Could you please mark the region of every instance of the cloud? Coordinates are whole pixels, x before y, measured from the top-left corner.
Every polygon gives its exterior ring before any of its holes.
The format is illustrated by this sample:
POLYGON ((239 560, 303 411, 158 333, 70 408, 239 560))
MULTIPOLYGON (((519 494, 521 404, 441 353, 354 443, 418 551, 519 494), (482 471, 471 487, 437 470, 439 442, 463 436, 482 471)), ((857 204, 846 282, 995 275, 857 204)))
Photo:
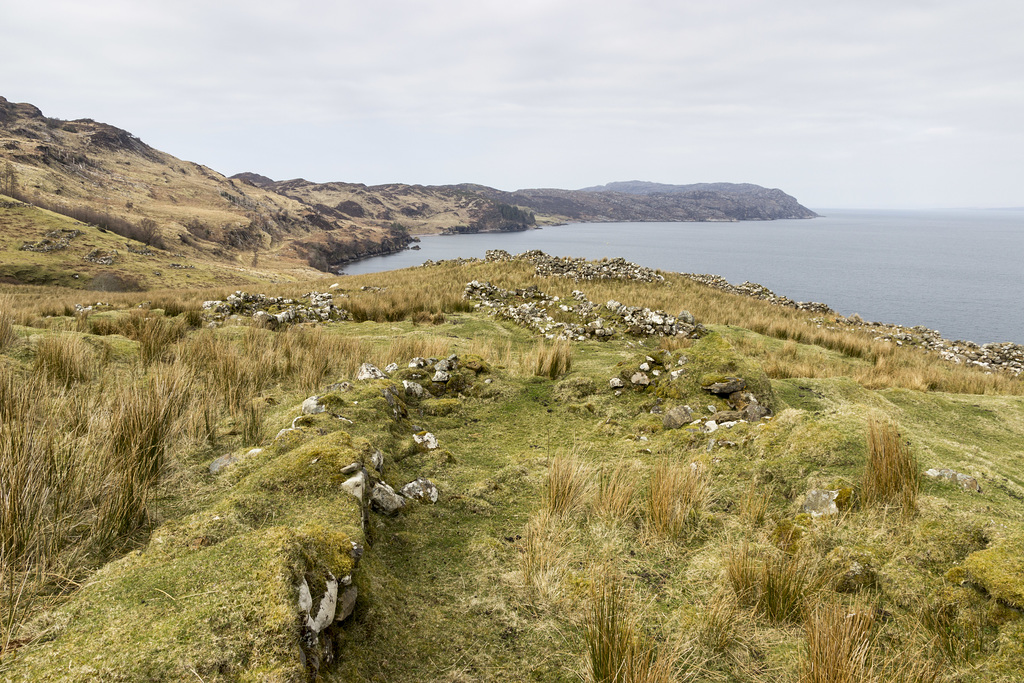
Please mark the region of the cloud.
POLYGON ((1014 173, 1006 159, 1024 152, 1019 122, 1024 111, 1024 6, 1010 0, 822 3, 805 0, 729 0, 713 3, 528 0, 512 3, 395 0, 379 2, 180 2, 159 4, 104 0, 87 3, 39 0, 8 7, 0 44, 20 58, 1 86, 9 99, 31 101, 52 116, 97 118, 128 128, 152 144, 227 172, 250 169, 276 176, 433 183, 473 180, 510 188, 537 185, 577 187, 631 176, 663 181, 736 180, 778 185, 810 204, 1024 204, 1024 196, 999 178, 1014 173), (953 183, 934 173, 934 164, 975 168, 978 176, 953 183), (934 178, 903 195, 898 178, 934 178), (887 183, 878 183, 878 165, 886 166, 887 183))

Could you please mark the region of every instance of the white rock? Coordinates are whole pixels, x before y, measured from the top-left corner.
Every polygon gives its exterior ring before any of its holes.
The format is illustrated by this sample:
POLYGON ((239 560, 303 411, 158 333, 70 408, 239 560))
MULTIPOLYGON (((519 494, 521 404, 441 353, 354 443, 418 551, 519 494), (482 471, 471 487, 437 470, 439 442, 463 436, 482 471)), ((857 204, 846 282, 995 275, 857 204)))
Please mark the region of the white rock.
POLYGON ((419 478, 401 487, 400 494, 406 498, 436 503, 438 498, 438 491, 436 487, 430 480, 423 478, 419 478))
POLYGON ((364 475, 361 470, 359 473, 351 477, 341 484, 342 490, 357 498, 361 503, 364 499, 366 481, 364 475))
POLYGON ((357 380, 385 379, 387 376, 375 366, 369 363, 363 363, 360 367, 357 373, 357 380))
POLYGON ((710 420, 705 423, 703 428, 706 433, 712 433, 718 430, 719 426, 717 424, 714 420, 710 420))
POLYGON ((435 435, 429 432, 425 432, 421 434, 419 433, 414 434, 413 437, 415 442, 423 447, 427 450, 433 450, 437 448, 439 444, 435 435))
POLYGON ((302 403, 301 410, 302 414, 317 414, 325 412, 325 407, 318 402, 318 396, 311 396, 302 403))

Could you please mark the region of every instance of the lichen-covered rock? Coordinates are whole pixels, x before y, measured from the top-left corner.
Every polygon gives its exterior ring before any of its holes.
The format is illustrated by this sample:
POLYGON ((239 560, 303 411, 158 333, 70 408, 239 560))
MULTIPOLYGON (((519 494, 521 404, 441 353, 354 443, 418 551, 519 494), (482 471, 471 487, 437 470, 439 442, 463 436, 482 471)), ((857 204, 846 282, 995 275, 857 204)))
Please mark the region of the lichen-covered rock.
POLYGON ((630 378, 631 384, 635 387, 643 388, 648 386, 651 384, 651 380, 645 372, 637 372, 632 374, 630 378))
POLYGON ((676 406, 668 410, 663 416, 663 427, 667 430, 678 429, 688 424, 692 421, 692 412, 688 406, 683 405, 681 406, 676 406))
POLYGON ((621 389, 624 385, 623 381, 618 377, 612 377, 609 381, 609 387, 612 389, 621 389))
POLYGON ((431 397, 432 396, 429 391, 420 384, 416 382, 408 380, 402 380, 404 393, 408 397, 422 399, 431 397))
POLYGON ((363 363, 359 368, 357 372, 356 379, 362 381, 380 379, 385 379, 388 377, 383 372, 371 363, 363 363))
POLYGON ((839 513, 839 509, 835 502, 838 494, 837 490, 811 489, 806 493, 804 502, 801 507, 802 511, 814 517, 829 516, 834 515, 839 513))
POLYGON ((746 388, 746 383, 745 379, 737 377, 727 377, 719 381, 701 387, 705 390, 713 394, 723 396, 727 396, 736 392, 741 391, 746 388))
POLYGON ((425 478, 418 478, 402 487, 400 490, 401 495, 407 498, 417 500, 424 502, 436 503, 438 498, 438 491, 435 485, 429 480, 425 478))
POLYGON ((413 434, 413 438, 418 447, 423 451, 437 449, 439 445, 435 435, 426 431, 422 431, 417 433, 413 434))
POLYGON ((303 415, 317 414, 325 412, 325 406, 319 403, 317 396, 311 396, 304 400, 301 407, 301 411, 303 415))
POLYGON ((940 480, 947 481, 956 484, 966 491, 981 493, 982 490, 976 478, 947 468, 939 469, 933 468, 928 470, 924 473, 926 476, 940 480))
POLYGON ((405 498, 395 492, 393 488, 380 480, 373 487, 370 498, 370 505, 374 510, 383 514, 390 515, 396 514, 406 503, 405 498))

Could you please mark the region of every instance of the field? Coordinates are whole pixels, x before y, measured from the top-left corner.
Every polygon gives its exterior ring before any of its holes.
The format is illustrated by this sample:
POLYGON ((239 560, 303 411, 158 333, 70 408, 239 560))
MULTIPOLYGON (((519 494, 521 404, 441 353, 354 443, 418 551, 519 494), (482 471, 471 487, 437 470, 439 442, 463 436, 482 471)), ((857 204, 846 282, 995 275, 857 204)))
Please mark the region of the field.
POLYGON ((951 364, 917 350, 888 345, 810 315, 723 293, 671 274, 656 282, 538 277, 529 262, 444 264, 383 274, 224 286, 215 277, 142 292, 98 293, 57 286, 0 286, 0 632, 1 680, 532 681, 1017 681, 1024 666, 1024 507, 1024 382, 951 364), (694 317, 700 328, 677 336, 637 334, 621 324, 612 335, 575 341, 550 339, 462 296, 470 280, 510 290, 536 287, 551 323, 571 321, 588 298, 607 322, 614 319, 607 301, 694 317), (344 320, 305 322, 253 317, 251 310, 202 306, 239 290, 274 297, 269 318, 319 292, 330 293, 344 320), (410 500, 389 515, 367 499, 377 481, 398 489, 421 477, 437 485, 437 502, 410 500), (931 467, 962 473, 965 484, 924 475, 931 467), (385 378, 357 379, 364 362, 388 370, 385 378), (737 378, 746 386, 727 394, 708 390, 737 378), (451 366, 409 367, 416 358, 445 361, 451 366), (329 623, 316 623, 329 603, 329 623))

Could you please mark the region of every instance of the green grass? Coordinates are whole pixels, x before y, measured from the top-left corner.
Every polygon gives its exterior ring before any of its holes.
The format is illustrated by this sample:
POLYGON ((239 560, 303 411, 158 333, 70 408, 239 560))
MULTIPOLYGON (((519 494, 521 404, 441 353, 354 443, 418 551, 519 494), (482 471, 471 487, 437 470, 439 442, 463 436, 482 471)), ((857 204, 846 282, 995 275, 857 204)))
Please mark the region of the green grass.
MULTIPOLYGON (((814 605, 868 605, 885 619, 873 625, 863 669, 900 681, 937 663, 955 681, 993 680, 1024 665, 1015 612, 1000 602, 1016 600, 1013 557, 1019 545, 1024 400, 1016 396, 951 394, 902 388, 873 389, 844 376, 774 377, 766 368, 821 362, 855 371, 869 361, 839 350, 742 331, 738 320, 693 343, 668 345, 681 377, 644 392, 613 393, 607 382, 657 354, 661 339, 573 343, 570 363, 535 375, 542 344, 529 331, 458 306, 459 282, 488 278, 502 286, 580 287, 593 299, 659 304, 674 290, 675 306, 696 309, 698 289, 537 280, 515 263, 506 270, 488 265, 338 279, 367 320, 274 332, 235 325, 209 331, 178 322, 190 306, 169 295, 158 310, 133 314, 134 299, 116 299, 122 309, 95 313, 81 330, 54 300, 50 319, 20 301, 0 362, 13 387, 32 374, 49 402, 38 428, 66 436, 75 453, 107 453, 106 470, 82 470, 73 515, 22 529, 41 554, 60 520, 62 540, 46 566, 4 568, 0 594, 9 615, 0 679, 302 680, 295 582, 347 570, 340 548, 351 538, 369 545, 355 578, 360 594, 354 615, 329 635, 334 661, 320 670, 326 681, 615 680, 619 661, 642 660, 673 680, 798 681, 825 661, 860 672, 861 630, 811 643, 806 628, 819 622, 841 635, 844 624, 814 605), (921 468, 950 467, 978 477, 983 494, 922 478, 914 516, 868 502, 863 476, 869 462, 869 423, 896 422, 921 468), (411 503, 393 518, 372 514, 365 533, 340 469, 379 450, 385 455, 384 479, 396 489, 418 477, 429 477, 441 491, 437 505, 411 503), (708 377, 739 374, 775 413, 773 419, 707 434, 695 428, 664 430, 658 410, 687 402, 698 416, 727 405, 700 388, 708 377), (461 387, 426 402, 403 397, 410 357, 453 354, 476 364, 460 374, 461 387), (105 540, 90 531, 108 503, 119 463, 144 485, 126 525, 105 540), (68 338, 87 350, 94 371, 86 376, 49 371, 37 348, 68 338), (838 518, 811 519, 799 506, 810 488, 849 489, 851 503, 838 518), (154 410, 136 439, 113 425, 134 423, 128 412, 107 412, 122 383, 154 410), (351 379, 360 362, 401 366, 393 379, 327 392, 328 384, 351 379), (274 442, 311 394, 327 395, 331 412, 298 419, 300 431, 274 442), (440 303, 445 321, 423 320, 422 300, 401 289, 417 283, 440 303), (213 477, 206 468, 221 455, 243 456, 255 445, 265 448, 213 477), (142 347, 145 325, 176 331, 149 352, 142 347), (414 428, 435 433, 441 448, 423 452, 412 443, 414 428), (173 361, 181 386, 152 390, 173 361), (871 581, 842 581, 855 562, 871 581), (383 397, 390 386, 398 391, 404 416, 383 397), (157 397, 167 397, 173 419, 161 420, 157 397), (43 320, 46 327, 24 328, 17 315, 43 320), (362 293, 362 285, 388 285, 388 292, 362 293), (894 654, 910 664, 903 674, 894 669, 894 654), (115 435, 116 453, 98 447, 115 435)), ((16 460, 13 445, 3 451, 7 464, 45 462, 46 452, 16 460)), ((322 282, 266 292, 293 296, 322 282)))

